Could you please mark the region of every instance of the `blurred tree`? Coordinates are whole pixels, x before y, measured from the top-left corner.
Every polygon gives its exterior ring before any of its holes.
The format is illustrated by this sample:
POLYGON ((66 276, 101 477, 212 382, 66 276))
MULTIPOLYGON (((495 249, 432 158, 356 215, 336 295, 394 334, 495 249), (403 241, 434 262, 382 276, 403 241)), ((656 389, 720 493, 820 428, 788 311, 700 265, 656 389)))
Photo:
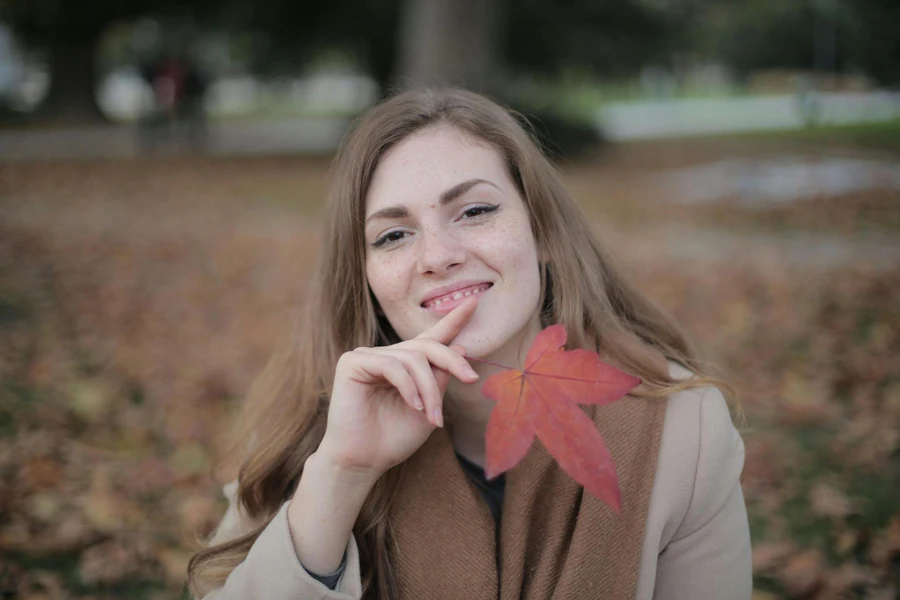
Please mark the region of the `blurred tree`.
POLYGON ((563 0, 551 3, 540 0, 405 0, 398 70, 401 84, 415 85, 439 82, 460 83, 474 89, 502 92, 504 88, 504 74, 519 72, 557 76, 565 70, 574 68, 604 75, 631 73, 649 61, 663 57, 672 39, 670 21, 666 11, 640 0, 609 2, 594 0, 563 0))
POLYGON ((694 35, 688 37, 693 47, 733 67, 743 76, 756 69, 797 69, 825 73, 860 72, 883 84, 900 84, 900 2, 893 0, 807 0, 785 3, 781 0, 721 0, 707 4, 690 27, 694 35))
POLYGON ((460 85, 476 91, 487 91, 496 73, 500 38, 499 31, 501 0, 405 0, 398 49, 397 81, 401 88, 425 85, 460 85))
POLYGON ((658 6, 643 0, 602 1, 598 0, 563 0, 551 3, 540 0, 506 0, 508 4, 508 18, 503 53, 510 68, 528 72, 536 72, 555 75, 568 68, 583 68, 604 76, 631 74, 647 63, 667 60, 675 34, 674 8, 663 5, 658 6))
POLYGON ((256 58, 259 72, 277 73, 281 72, 292 73, 305 66, 323 49, 340 49, 350 54, 381 86, 384 91, 393 81, 401 8, 401 0, 333 0, 329 2, 285 0, 257 0, 252 3, 233 2, 224 9, 222 21, 233 27, 254 29, 266 33, 269 41, 266 50, 256 58))
POLYGON ((78 3, 61 0, 0 0, 0 19, 11 26, 19 39, 29 46, 45 53, 50 75, 50 86, 48 94, 39 110, 41 116, 54 119, 80 121, 105 119, 96 102, 95 87, 97 83, 97 46, 106 28, 117 22, 142 16, 171 14, 188 15, 201 12, 214 6, 212 0, 130 0, 126 2, 118 0, 92 0, 78 3))
MULTIPOLYGON (((498 0, 505 4, 505 31, 501 32, 501 65, 503 72, 512 76, 523 74, 539 74, 552 81, 567 72, 588 73, 590 78, 631 76, 646 64, 667 64, 670 59, 676 22, 670 11, 642 0, 603 1, 599 0, 562 0, 550 3, 539 0, 498 0)), ((597 147, 604 141, 596 127, 580 118, 563 112, 553 102, 536 105, 510 95, 502 77, 494 77, 493 94, 529 118, 542 145, 554 154, 572 157, 597 147)))
MULTIPOLYGON (((769 0, 752 0, 734 4, 723 13, 713 38, 713 50, 742 75, 758 69, 786 69, 813 70, 821 60, 816 59, 816 32, 824 26, 825 17, 812 1, 784 2, 769 0)), ((839 18, 834 13, 828 16, 829 25, 839 18)))
POLYGON ((663 57, 671 40, 669 12, 647 4, 645 0, 600 1, 596 0, 566 0, 550 3, 539 0, 334 0, 328 3, 279 0, 258 0, 251 4, 233 5, 232 21, 260 29, 271 35, 270 55, 264 61, 270 65, 301 63, 318 48, 339 46, 348 49, 379 83, 383 89, 433 84, 461 85, 486 92, 503 91, 505 73, 537 72, 551 76, 571 67, 581 67, 600 74, 629 73, 650 59, 663 57))
POLYGON ((900 85, 900 3, 896 0, 855 0, 850 5, 853 10, 852 16, 846 20, 844 26, 847 42, 838 50, 845 53, 847 63, 862 70, 868 75, 883 84, 896 86, 900 85))

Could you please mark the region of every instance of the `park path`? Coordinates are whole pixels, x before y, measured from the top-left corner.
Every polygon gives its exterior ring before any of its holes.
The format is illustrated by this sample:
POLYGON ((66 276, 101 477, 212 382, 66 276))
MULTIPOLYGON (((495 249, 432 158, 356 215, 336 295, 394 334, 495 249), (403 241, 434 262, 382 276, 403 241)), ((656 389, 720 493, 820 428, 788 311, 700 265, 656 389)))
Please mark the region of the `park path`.
POLYGON ((768 264, 819 270, 861 266, 875 271, 900 268, 900 238, 887 233, 847 234, 803 232, 799 231, 781 232, 738 231, 711 226, 678 224, 626 230, 622 235, 620 244, 618 234, 611 234, 606 246, 626 248, 627 258, 635 260, 648 259, 661 254, 693 264, 731 264, 736 267, 748 264, 768 264))
MULTIPOLYGON (((596 128, 608 139, 616 141, 661 139, 675 137, 755 131, 802 130, 809 115, 804 115, 795 95, 783 94, 770 96, 715 98, 671 98, 606 104, 596 110, 593 121, 596 128)), ((216 156, 291 153, 329 153, 335 149, 350 120, 345 117, 294 117, 277 119, 215 120, 211 125, 206 153, 216 156)), ((108 125, 39 130, 31 128, 0 130, 0 162, 19 160, 133 157, 140 154, 134 127, 108 125)), ((821 93, 813 97, 817 122, 821 124, 869 123, 900 118, 900 92, 874 91, 870 92, 821 93)))
MULTIPOLYGON (((291 118, 282 119, 221 121, 210 124, 204 153, 213 156, 236 156, 292 153, 327 154, 335 149, 349 122, 346 118, 291 118)), ((137 158, 141 155, 136 128, 122 125, 95 125, 46 129, 25 128, 0 130, 0 162, 32 161, 36 160, 137 158)), ((174 143, 161 151, 170 154, 185 151, 174 143)))
MULTIPOLYGON (((646 229, 627 231, 629 252, 649 256, 660 251, 689 261, 710 262, 739 262, 760 258, 813 268, 824 268, 863 263, 876 268, 894 268, 900 265, 900 236, 884 233, 849 234, 839 233, 738 231, 702 224, 664 224, 647 222, 646 229)), ((707 202, 715 199, 702 195, 733 196, 737 190, 744 199, 761 204, 780 204, 786 201, 801 201, 812 185, 817 195, 829 192, 811 181, 846 187, 851 182, 879 181, 882 185, 900 191, 900 164, 892 160, 846 160, 819 162, 812 166, 785 156, 769 157, 762 160, 724 159, 704 165, 672 169, 648 169, 632 180, 629 187, 652 186, 643 193, 666 198, 671 202, 707 202), (798 195, 796 199, 785 199, 785 192, 798 195)), ((206 154, 216 157, 289 154, 330 154, 335 148, 348 123, 344 118, 321 119, 317 118, 218 122, 210 127, 206 154)), ((138 141, 133 127, 95 126, 46 130, 0 130, 0 168, 46 160, 140 158, 138 141)), ((605 164, 601 167, 611 179, 624 176, 618 164, 605 164)), ((8 207, 3 212, 7 218, 14 216, 8 207)), ((173 147, 168 152, 177 154, 179 150, 173 147)))
POLYGON ((655 100, 629 101, 607 104, 597 109, 594 121, 610 140, 619 141, 747 132, 802 130, 812 121, 820 125, 843 125, 894 120, 900 118, 900 92, 876 91, 865 92, 827 92, 807 95, 802 99, 795 94, 782 94, 762 96, 713 98, 667 98, 655 100))

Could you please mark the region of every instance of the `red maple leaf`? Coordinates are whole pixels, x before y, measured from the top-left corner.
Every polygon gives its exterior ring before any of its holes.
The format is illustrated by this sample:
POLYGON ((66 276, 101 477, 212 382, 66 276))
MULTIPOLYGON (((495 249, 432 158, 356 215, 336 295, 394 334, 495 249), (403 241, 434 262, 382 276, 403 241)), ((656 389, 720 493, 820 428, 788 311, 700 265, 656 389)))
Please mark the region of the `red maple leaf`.
POLYGON ((564 470, 593 495, 605 502, 618 513, 621 509, 621 497, 614 461, 594 423, 576 403, 604 405, 616 401, 642 381, 602 361, 597 353, 581 349, 566 351, 562 349, 567 337, 565 327, 559 324, 548 327, 538 334, 528 352, 523 370, 509 370, 493 375, 486 380, 482 388, 483 393, 496 402, 487 427, 485 476, 492 478, 514 467, 526 454, 536 435, 564 470))

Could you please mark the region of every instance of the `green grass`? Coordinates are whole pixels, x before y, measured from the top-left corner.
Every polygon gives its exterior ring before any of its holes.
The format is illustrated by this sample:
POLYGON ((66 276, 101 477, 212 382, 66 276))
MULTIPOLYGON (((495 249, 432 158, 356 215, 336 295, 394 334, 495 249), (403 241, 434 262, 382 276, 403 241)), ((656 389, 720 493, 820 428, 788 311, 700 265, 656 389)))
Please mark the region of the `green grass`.
POLYGON ((867 149, 891 152, 900 152, 900 118, 889 121, 843 125, 823 125, 801 130, 751 132, 722 136, 736 139, 759 140, 770 142, 797 142, 838 147, 867 149))
POLYGON ((89 584, 82 581, 79 572, 80 552, 37 554, 15 552, 5 554, 3 558, 8 564, 17 566, 27 571, 48 571, 59 575, 66 591, 79 597, 89 595, 96 598, 126 598, 130 600, 142 600, 151 598, 155 594, 167 589, 165 585, 157 581, 153 581, 138 579, 111 585, 95 584, 89 584))

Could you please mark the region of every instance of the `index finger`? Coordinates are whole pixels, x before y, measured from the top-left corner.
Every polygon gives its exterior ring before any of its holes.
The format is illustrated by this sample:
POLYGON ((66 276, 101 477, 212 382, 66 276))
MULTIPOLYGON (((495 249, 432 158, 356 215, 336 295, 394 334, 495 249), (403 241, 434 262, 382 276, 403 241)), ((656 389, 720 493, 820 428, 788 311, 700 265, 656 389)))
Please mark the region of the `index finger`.
POLYGON ((478 302, 475 296, 469 298, 462 304, 454 309, 446 315, 434 325, 416 337, 433 339, 445 345, 450 343, 459 333, 468 322, 474 313, 478 302))

